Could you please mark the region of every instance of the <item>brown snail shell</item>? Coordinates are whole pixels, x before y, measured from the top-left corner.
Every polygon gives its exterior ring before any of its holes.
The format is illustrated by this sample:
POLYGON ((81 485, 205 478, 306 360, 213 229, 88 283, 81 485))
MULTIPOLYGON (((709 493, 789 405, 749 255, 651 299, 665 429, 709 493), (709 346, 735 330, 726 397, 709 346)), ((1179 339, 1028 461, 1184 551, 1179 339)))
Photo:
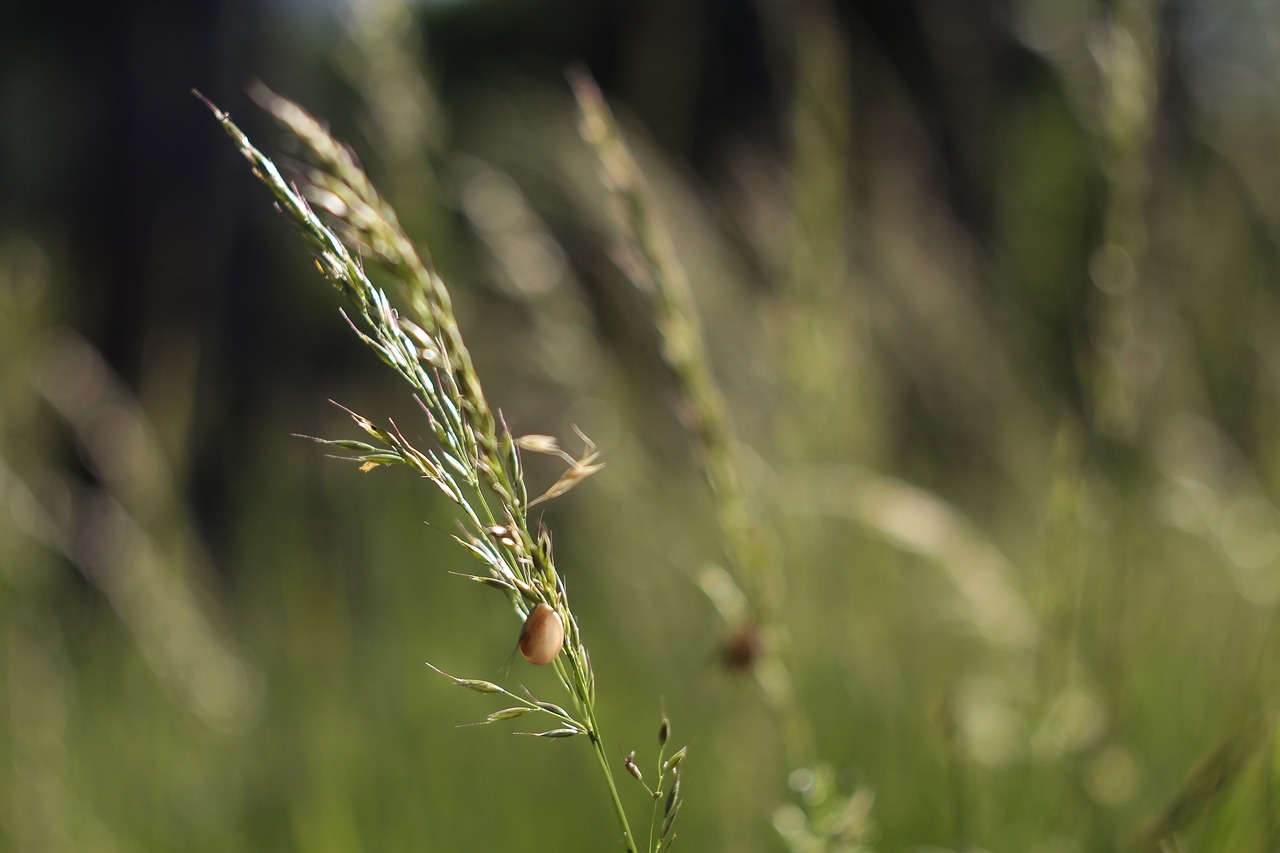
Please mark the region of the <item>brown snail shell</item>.
POLYGON ((529 614, 522 628, 518 643, 518 648, 522 656, 528 661, 536 665, 546 665, 553 661, 560 651, 564 641, 564 625, 560 614, 546 603, 539 603, 529 614))

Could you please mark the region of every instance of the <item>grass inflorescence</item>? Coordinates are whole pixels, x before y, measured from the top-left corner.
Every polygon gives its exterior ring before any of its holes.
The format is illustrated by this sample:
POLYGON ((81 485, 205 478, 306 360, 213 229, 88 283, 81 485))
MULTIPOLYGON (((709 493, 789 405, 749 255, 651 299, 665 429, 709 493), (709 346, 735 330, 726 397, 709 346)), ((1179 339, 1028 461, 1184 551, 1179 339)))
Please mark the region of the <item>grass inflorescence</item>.
MULTIPOLYGON (((542 717, 549 727, 525 733, 546 738, 587 737, 602 771, 627 851, 640 850, 619 795, 597 720, 596 677, 562 578, 556 569, 550 532, 530 518, 531 507, 565 492, 602 467, 593 444, 584 435, 585 452, 574 458, 549 436, 512 436, 500 415, 488 403, 454 315, 449 292, 426 254, 418 251, 348 148, 337 142, 320 123, 299 106, 260 87, 256 94, 260 103, 306 151, 312 165, 297 184, 286 180, 271 159, 255 147, 229 116, 201 97, 276 198, 277 208, 292 221, 314 255, 319 272, 348 300, 347 319, 355 333, 411 387, 435 440, 435 447, 416 448, 393 422, 384 426, 347 410, 367 439, 317 440, 342 452, 364 470, 402 464, 424 476, 461 510, 464 521, 457 542, 484 565, 485 573, 466 576, 505 595, 523 624, 553 612, 563 643, 545 654, 571 700, 572 710, 487 680, 455 677, 432 665, 432 669, 469 691, 503 696, 516 704, 489 714, 480 725, 532 716, 542 717), (526 488, 521 451, 558 456, 567 462, 567 470, 546 492, 531 498, 526 488), (365 274, 364 253, 380 261, 393 275, 402 309, 365 274), (337 231, 316 213, 317 208, 336 224, 337 231)), ((666 786, 650 793, 664 804, 661 832, 650 834, 649 849, 665 849, 673 840, 680 807, 679 761, 658 756, 666 786)), ((670 729, 664 713, 663 733, 670 729)))
POLYGON ((570 78, 580 111, 580 131, 599 159, 602 181, 610 193, 619 233, 614 255, 625 275, 647 301, 659 334, 662 359, 678 396, 681 418, 693 441, 700 470, 711 492, 728 567, 705 571, 700 583, 722 616, 722 662, 726 668, 751 673, 775 718, 789 773, 824 781, 809 785, 798 806, 780 811, 781 834, 794 850, 859 851, 870 832, 870 792, 865 788, 843 796, 827 780, 831 768, 816 756, 810 722, 803 707, 785 651, 785 578, 779 565, 776 535, 764 522, 748 491, 742 443, 712 370, 703 331, 686 272, 675 253, 673 239, 652 198, 652 193, 597 85, 585 72, 572 72, 570 78))

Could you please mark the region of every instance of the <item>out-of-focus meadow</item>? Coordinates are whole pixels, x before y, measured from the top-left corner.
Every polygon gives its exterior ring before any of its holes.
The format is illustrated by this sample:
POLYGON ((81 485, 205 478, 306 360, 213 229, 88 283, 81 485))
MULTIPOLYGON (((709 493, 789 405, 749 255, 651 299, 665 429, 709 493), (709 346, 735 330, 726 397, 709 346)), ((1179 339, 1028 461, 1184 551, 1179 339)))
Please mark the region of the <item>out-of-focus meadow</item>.
MULTIPOLYGON (((450 573, 475 571, 440 492, 402 470, 362 472, 296 435, 351 437, 355 427, 330 399, 426 440, 429 431, 408 391, 353 336, 301 243, 189 87, 200 87, 284 165, 294 154, 244 92, 254 77, 317 113, 352 147, 447 281, 488 397, 516 434, 590 435, 608 466, 543 512, 598 679, 600 721, 626 806, 646 816, 645 794, 620 768, 629 750, 651 755, 663 705, 688 752, 678 850, 1254 851, 1280 849, 1280 633, 1280 14, 1267 3, 1020 0, 1002 3, 458 3, 407 8, 382 0, 345 7, 296 3, 98 9, 62 33, 47 9, 6 11, 0 75, 0 848, 17 851, 254 850, 614 850, 617 829, 586 740, 516 737, 520 722, 462 729, 500 707, 428 670, 496 680, 520 629, 505 603, 450 573), (744 652, 721 580, 730 560, 646 303, 620 270, 607 195, 563 72, 574 63, 597 76, 645 173, 696 298, 714 372, 740 439, 748 508, 766 532, 780 580, 757 591, 764 629, 744 652), (785 721, 767 699, 776 673, 742 664, 759 650, 796 691, 785 721)), ((516 659, 508 682, 554 697, 554 676, 516 659)), ((559 469, 530 460, 531 487, 550 485, 559 469)))

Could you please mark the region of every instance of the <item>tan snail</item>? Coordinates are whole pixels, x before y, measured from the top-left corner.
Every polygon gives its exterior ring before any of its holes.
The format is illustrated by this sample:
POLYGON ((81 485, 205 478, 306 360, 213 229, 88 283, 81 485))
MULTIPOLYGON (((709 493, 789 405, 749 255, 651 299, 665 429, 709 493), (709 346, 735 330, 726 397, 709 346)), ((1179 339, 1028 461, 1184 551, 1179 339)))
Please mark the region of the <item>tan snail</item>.
POLYGON ((545 665, 551 663, 561 650, 564 640, 564 623, 559 613, 546 603, 540 603, 528 614, 521 631, 517 646, 522 656, 528 661, 536 665, 545 665))

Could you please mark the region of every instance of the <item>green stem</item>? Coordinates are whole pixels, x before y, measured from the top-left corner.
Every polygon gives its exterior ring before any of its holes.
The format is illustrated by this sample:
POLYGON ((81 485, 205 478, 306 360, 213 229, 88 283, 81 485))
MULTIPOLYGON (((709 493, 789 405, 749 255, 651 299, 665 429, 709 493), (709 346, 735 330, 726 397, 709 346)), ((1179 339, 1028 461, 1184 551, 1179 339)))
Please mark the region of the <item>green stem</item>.
POLYGON ((589 736, 592 742, 596 757, 601 767, 608 786, 613 805, 621 828, 627 853, 639 853, 625 810, 622 804, 602 742, 593 708, 586 708, 586 714, 588 723, 590 727, 589 736))

